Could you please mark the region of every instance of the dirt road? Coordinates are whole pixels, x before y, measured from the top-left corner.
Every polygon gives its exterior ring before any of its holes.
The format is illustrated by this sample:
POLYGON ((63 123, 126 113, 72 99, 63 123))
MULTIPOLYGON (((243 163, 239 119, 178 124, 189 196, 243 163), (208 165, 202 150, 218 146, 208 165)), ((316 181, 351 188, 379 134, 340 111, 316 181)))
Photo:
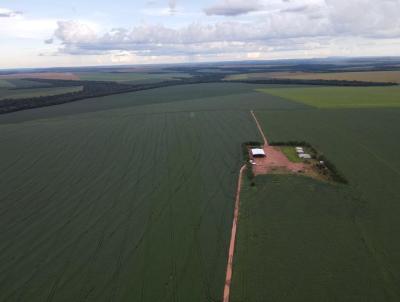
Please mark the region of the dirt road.
POLYGON ((227 267, 225 283, 223 297, 223 302, 229 302, 230 294, 230 288, 232 277, 233 261, 235 246, 237 227, 239 213, 240 197, 240 193, 241 189, 243 172, 244 172, 247 166, 243 165, 240 170, 236 195, 233 223, 232 226, 230 243, 229 250, 227 267))

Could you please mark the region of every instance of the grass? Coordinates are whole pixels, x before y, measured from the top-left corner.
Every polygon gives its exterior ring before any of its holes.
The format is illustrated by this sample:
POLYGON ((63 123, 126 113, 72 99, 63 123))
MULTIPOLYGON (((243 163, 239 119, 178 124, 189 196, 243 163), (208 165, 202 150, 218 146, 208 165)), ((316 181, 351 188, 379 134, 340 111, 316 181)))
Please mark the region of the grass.
POLYGON ((258 91, 265 93, 281 97, 293 101, 319 108, 351 108, 396 107, 400 107, 400 86, 395 86, 393 87, 310 87, 287 89, 274 88, 261 89, 258 91))
POLYGON ((46 88, 18 89, 0 90, 0 100, 3 99, 13 99, 33 97, 48 96, 68 93, 75 92, 82 90, 82 86, 79 86, 75 87, 58 87, 46 88))
POLYGON ((302 162, 302 161, 298 156, 296 151, 294 147, 288 146, 282 146, 284 147, 279 147, 288 159, 292 162, 302 162))

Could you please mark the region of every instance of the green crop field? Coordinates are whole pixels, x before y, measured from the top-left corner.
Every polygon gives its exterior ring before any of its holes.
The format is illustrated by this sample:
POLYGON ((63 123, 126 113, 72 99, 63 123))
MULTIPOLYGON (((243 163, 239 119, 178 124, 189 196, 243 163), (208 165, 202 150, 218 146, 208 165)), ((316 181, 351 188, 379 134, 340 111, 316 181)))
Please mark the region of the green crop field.
POLYGON ((255 189, 244 185, 239 223, 232 288, 232 301, 397 301, 399 296, 400 246, 397 236, 400 230, 400 191, 399 134, 400 109, 385 108, 324 110, 256 90, 288 86, 268 86, 233 83, 215 83, 170 87, 90 99, 61 105, 0 115, 0 272, 0 301, 220 301, 222 297, 238 172, 242 162, 241 143, 260 139, 258 130, 248 110, 254 109, 270 141, 306 140, 328 157, 351 183, 347 186, 322 184, 306 178, 282 176, 257 177, 255 189))
POLYGON ((257 111, 257 115, 269 139, 273 141, 305 140, 325 154, 349 180, 349 185, 325 185, 312 180, 294 177, 261 177, 257 179, 256 189, 245 186, 239 223, 238 248, 234 266, 233 301, 398 301, 400 297, 400 241, 397 236, 400 229, 400 187, 400 143, 396 138, 400 136, 400 109, 368 109, 257 111))
POLYGON ((310 87, 286 89, 274 88, 260 89, 260 92, 262 92, 277 96, 290 100, 319 108, 357 108, 380 107, 400 107, 400 86, 396 86, 392 87, 310 87))
POLYGON ((39 88, 17 89, 0 89, 0 99, 13 99, 33 97, 48 96, 68 93, 75 92, 82 90, 82 86, 75 87, 61 87, 43 88, 39 88))
POLYGON ((182 77, 183 78, 190 77, 190 75, 186 73, 149 73, 127 72, 84 72, 75 74, 82 80, 105 81, 130 82, 154 82, 176 78, 182 77))
POLYGON ((221 299, 223 288, 238 171, 242 160, 241 142, 259 139, 257 129, 245 104, 240 104, 240 95, 244 95, 251 105, 260 103, 261 108, 282 109, 299 106, 253 91, 253 86, 246 85, 204 84, 162 89, 94 99, 1 116, 0 137, 2 144, 0 160, 0 251, 0 301, 208 301, 221 299))

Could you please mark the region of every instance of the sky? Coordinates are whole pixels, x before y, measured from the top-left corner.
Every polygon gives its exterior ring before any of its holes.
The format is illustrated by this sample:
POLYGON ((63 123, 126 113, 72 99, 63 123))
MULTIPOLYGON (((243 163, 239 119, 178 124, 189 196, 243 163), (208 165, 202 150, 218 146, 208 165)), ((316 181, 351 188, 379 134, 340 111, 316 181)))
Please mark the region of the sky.
POLYGON ((90 0, 0 0, 0 68, 75 66, 201 62, 237 60, 262 60, 350 56, 400 56, 400 0, 201 0, 116 0, 112 1, 90 0))

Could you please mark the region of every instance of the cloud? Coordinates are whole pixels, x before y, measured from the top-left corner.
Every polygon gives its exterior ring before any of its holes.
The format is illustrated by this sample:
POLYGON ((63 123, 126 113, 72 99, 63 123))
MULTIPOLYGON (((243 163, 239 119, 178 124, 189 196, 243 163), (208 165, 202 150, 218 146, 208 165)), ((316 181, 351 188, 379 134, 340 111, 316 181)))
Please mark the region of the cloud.
POLYGON ((169 10, 170 14, 172 14, 176 13, 177 0, 169 0, 168 3, 169 10))
POLYGON ((250 13, 251 12, 258 11, 263 9, 263 5, 261 4, 259 0, 250 0, 246 1, 236 0, 220 0, 220 2, 204 9, 205 13, 210 16, 212 15, 229 16, 237 16, 250 13))
POLYGON ((20 16, 23 14, 21 11, 15 11, 8 9, 4 8, 0 8, 0 18, 11 18, 15 17, 20 16))
POLYGON ((262 13, 243 19, 237 18, 213 23, 201 22, 178 27, 150 24, 139 25, 132 28, 117 28, 104 31, 100 31, 88 24, 75 21, 58 21, 58 27, 49 41, 58 43, 60 53, 87 55, 95 55, 118 52, 125 53, 133 53, 137 56, 202 56, 241 53, 268 53, 280 51, 305 51, 309 53, 317 49, 327 49, 327 44, 331 47, 335 41, 341 41, 350 45, 362 41, 370 46, 373 41, 388 39, 400 39, 400 20, 397 13, 400 9, 400 0, 384 0, 377 3, 371 0, 359 0, 358 4, 350 3, 346 0, 294 0, 288 1, 272 0, 269 4, 249 1, 253 4, 263 5, 262 13), (359 5, 370 8, 369 10, 361 9, 359 5))

